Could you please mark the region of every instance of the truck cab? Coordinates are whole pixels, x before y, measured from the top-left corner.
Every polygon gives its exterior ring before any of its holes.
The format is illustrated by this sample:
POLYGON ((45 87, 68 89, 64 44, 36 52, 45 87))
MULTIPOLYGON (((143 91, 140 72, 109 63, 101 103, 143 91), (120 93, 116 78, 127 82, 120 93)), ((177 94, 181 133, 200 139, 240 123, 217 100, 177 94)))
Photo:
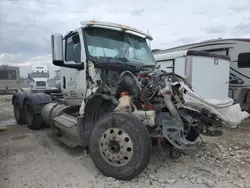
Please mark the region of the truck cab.
POLYGON ((28 77, 30 80, 30 87, 32 92, 43 92, 49 89, 49 70, 47 65, 39 64, 35 64, 37 65, 32 65, 31 69, 32 69, 31 73, 28 76, 28 77))
POLYGON ((119 73, 125 70, 138 71, 143 66, 155 66, 155 61, 148 44, 146 40, 152 40, 151 36, 134 28, 122 25, 105 22, 90 21, 88 22, 81 22, 81 27, 71 31, 64 36, 58 34, 52 35, 53 65, 60 66, 61 78, 61 88, 64 98, 68 103, 70 105, 77 105, 81 104, 82 100, 95 92, 102 82, 109 82, 106 84, 110 87, 115 85, 117 81, 119 73), (108 69, 113 71, 107 71, 108 69))
POLYGON ((240 121, 249 115, 238 111, 236 115, 241 119, 234 120, 228 119, 228 115, 223 115, 220 110, 226 110, 232 106, 231 102, 215 104, 200 99, 181 76, 171 74, 171 79, 176 81, 170 83, 170 75, 159 70, 156 66, 155 59, 146 40, 153 40, 150 35, 136 29, 124 25, 106 22, 89 21, 81 23, 81 27, 71 31, 65 35, 57 34, 52 34, 52 63, 60 68, 60 91, 52 93, 19 92, 13 95, 12 101, 15 118, 18 124, 26 124, 32 130, 40 129, 45 126, 49 126, 58 140, 71 147, 80 146, 84 148, 88 147, 93 161, 99 170, 107 176, 123 180, 129 180, 136 176, 144 170, 150 161, 151 150, 153 139, 157 144, 161 140, 170 142, 173 146, 179 149, 196 148, 196 141, 200 133, 211 135, 218 134, 209 129, 211 120, 216 126, 223 121, 234 127, 240 121), (193 128, 198 126, 200 130, 193 128))

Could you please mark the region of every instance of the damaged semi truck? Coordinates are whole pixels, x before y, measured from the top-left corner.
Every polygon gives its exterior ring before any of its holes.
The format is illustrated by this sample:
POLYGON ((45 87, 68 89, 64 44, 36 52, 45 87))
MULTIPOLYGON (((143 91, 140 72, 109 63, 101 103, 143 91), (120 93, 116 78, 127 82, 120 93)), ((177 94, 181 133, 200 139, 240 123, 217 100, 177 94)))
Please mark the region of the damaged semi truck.
POLYGON ((173 148, 181 149, 196 149, 199 143, 197 140, 200 134, 213 135, 215 128, 224 124, 231 127, 235 127, 250 114, 241 111, 238 105, 233 105, 232 101, 213 102, 202 98, 186 83, 185 79, 175 73, 168 73, 158 69, 148 44, 146 40, 153 40, 150 35, 136 29, 123 25, 108 22, 89 21, 81 23, 80 27, 71 31, 64 36, 60 34, 53 34, 51 38, 52 42, 52 58, 53 64, 60 67, 61 79, 61 93, 42 93, 22 92, 14 93, 12 101, 16 121, 20 124, 26 124, 31 129, 35 130, 50 126, 56 138, 71 147, 81 146, 89 148, 92 159, 97 168, 105 175, 122 180, 129 180, 141 173, 149 163, 151 154, 151 147, 155 143, 169 142, 173 148), (233 118, 229 112, 233 110, 238 119, 233 118))

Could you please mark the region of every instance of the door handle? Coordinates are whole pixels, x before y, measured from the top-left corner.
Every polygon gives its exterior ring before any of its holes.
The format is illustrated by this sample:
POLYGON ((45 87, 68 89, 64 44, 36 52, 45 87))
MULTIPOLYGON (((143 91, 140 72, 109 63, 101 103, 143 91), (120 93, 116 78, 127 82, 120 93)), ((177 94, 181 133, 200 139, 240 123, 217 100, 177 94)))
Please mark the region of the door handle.
POLYGON ((65 90, 66 86, 66 79, 64 75, 63 77, 63 87, 65 90))

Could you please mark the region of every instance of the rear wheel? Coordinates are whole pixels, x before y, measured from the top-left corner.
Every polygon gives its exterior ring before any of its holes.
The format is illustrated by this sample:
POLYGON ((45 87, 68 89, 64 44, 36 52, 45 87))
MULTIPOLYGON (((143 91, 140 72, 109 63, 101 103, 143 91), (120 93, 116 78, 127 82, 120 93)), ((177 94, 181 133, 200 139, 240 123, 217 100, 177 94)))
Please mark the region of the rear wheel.
POLYGON ((24 112, 27 124, 27 125, 31 130, 35 130, 39 129, 43 127, 43 122, 40 115, 34 113, 34 108, 33 110, 32 104, 31 104, 27 101, 24 106, 24 112))
POLYGON ((24 110, 21 109, 19 104, 15 99, 13 109, 16 122, 21 125, 26 123, 24 114, 24 110))
POLYGON ((112 112, 105 115, 97 121, 95 126, 92 131, 90 141, 90 151, 93 161, 97 167, 104 175, 108 176, 122 180, 129 180, 133 178, 139 174, 145 169, 148 164, 150 160, 151 152, 151 141, 149 133, 145 125, 135 117, 131 114, 123 113, 112 112))

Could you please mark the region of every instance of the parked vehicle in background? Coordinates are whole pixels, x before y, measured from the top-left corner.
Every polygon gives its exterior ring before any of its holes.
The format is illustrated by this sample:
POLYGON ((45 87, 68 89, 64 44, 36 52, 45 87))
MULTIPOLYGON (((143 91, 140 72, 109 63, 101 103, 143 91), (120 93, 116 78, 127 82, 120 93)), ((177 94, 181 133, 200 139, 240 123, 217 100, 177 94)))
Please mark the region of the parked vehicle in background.
POLYGON ((2 65, 1 67, 0 65, 0 93, 4 93, 15 92, 13 91, 17 92, 20 88, 20 78, 19 67, 10 66, 6 65, 2 65))
MULTIPOLYGON (((213 53, 225 55, 229 56, 231 60, 230 69, 229 97, 234 99, 237 104, 238 102, 243 110, 250 111, 250 38, 229 38, 227 39, 221 39, 209 40, 197 43, 189 44, 168 49, 165 49, 164 52, 173 52, 183 50, 200 50, 213 53)), ((156 52, 161 50, 152 50, 156 52)))
POLYGON ((30 85, 32 93, 33 92, 43 92, 50 89, 49 82, 49 70, 47 65, 37 64, 36 65, 32 65, 32 71, 28 76, 31 81, 30 85))
POLYGON ((179 74, 181 76, 185 77, 187 81, 197 93, 203 97, 208 99, 212 99, 223 100, 228 98, 229 82, 230 63, 230 59, 227 55, 214 54, 202 51, 194 50, 187 50, 171 52, 167 52, 163 51, 153 52, 154 57, 158 65, 161 65, 160 69, 167 72, 179 74), (212 77, 210 76, 212 72, 212 77))

